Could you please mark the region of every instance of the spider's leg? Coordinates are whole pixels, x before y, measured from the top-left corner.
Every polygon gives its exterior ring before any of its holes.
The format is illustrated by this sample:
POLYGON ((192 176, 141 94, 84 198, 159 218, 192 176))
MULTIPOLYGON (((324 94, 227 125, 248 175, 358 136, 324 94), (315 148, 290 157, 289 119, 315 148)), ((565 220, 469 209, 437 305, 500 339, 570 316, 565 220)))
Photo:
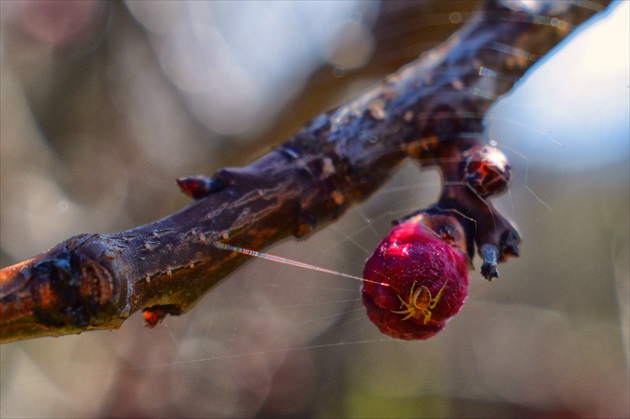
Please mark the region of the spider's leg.
POLYGON ((404 321, 409 319, 415 316, 415 312, 411 311, 410 311, 408 315, 402 319, 404 321))
POLYGON ((426 308, 425 308, 423 312, 424 318, 424 324, 426 324, 431 318, 432 314, 430 310, 426 308))
POLYGON ((448 279, 446 279, 446 280, 440 289, 435 297, 436 298, 431 299, 431 301, 429 305, 429 308, 433 309, 436 306, 440 299, 445 287, 448 282, 448 279))
POLYGON ((410 298, 410 304, 411 304, 417 309, 422 309, 425 305, 425 298, 422 298, 423 295, 427 295, 426 294, 422 292, 424 291, 429 293, 429 300, 430 298, 430 293, 426 287, 425 286, 421 286, 420 288, 416 290, 414 294, 410 298), (420 298, 420 302, 418 301, 420 298))

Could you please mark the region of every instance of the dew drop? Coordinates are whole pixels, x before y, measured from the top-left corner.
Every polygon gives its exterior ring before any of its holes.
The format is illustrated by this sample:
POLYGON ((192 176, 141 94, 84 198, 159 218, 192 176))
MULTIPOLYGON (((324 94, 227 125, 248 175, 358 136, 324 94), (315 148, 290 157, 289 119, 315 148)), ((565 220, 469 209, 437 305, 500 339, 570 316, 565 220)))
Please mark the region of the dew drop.
POLYGON ((57 203, 57 207, 60 212, 64 212, 68 211, 69 207, 68 201, 62 200, 57 203))
POLYGON ((342 193, 338 191, 334 191, 331 195, 335 204, 340 205, 345 201, 345 199, 342 193))
POLYGON ((339 78, 344 76, 345 74, 345 70, 343 67, 339 66, 335 66, 333 69, 333 74, 334 76, 339 78))
POLYGON ((449 15, 449 19, 451 23, 460 23, 462 19, 462 15, 458 12, 454 12, 449 15))
POLYGON ((302 238, 309 234, 312 231, 313 227, 306 223, 301 223, 295 230, 293 234, 297 239, 302 238))
POLYGON ((385 119, 386 115, 385 108, 384 110, 385 105, 384 101, 380 99, 376 99, 371 102, 368 106, 368 107, 370 114, 374 119, 379 120, 385 119))
POLYGON ((465 86, 461 79, 456 79, 452 81, 451 84, 453 87, 454 88, 458 90, 462 90, 465 86))

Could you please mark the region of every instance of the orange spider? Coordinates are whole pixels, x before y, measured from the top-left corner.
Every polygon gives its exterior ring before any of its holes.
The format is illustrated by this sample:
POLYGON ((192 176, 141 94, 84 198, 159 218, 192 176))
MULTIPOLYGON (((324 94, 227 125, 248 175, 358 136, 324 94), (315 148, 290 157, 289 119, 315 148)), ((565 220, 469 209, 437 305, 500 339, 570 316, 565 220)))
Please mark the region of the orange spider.
POLYGON ((398 297, 405 308, 404 310, 396 311, 392 310, 392 313, 406 315, 402 320, 407 320, 414 317, 424 316, 424 325, 431 319, 431 309, 435 308, 441 297, 443 290, 448 282, 448 278, 442 286, 435 297, 436 298, 432 298, 430 290, 426 286, 422 285, 414 292, 415 282, 412 285, 409 296, 409 300, 407 303, 399 294, 398 297))

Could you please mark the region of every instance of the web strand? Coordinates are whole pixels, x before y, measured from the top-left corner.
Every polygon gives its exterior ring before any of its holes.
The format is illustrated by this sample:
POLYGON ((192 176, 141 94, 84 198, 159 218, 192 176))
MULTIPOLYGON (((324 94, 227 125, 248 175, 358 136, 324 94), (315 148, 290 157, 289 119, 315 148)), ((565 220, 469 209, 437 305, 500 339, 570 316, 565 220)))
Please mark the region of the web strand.
POLYGON ((388 284, 369 280, 360 277, 337 271, 320 267, 302 262, 270 254, 234 246, 219 242, 213 242, 212 245, 217 248, 224 250, 233 251, 249 256, 293 266, 342 277, 351 279, 363 282, 363 281, 370 282, 384 286, 389 286, 388 284))

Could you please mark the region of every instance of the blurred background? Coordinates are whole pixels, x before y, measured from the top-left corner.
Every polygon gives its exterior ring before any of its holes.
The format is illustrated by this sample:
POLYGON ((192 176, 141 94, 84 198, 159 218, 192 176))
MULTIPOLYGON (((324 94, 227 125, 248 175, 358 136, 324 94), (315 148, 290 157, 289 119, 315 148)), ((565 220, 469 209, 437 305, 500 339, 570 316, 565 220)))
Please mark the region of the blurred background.
MULTIPOLYGON (((629 413, 629 151, 629 2, 620 2, 581 29, 527 75, 515 91, 495 105, 485 120, 489 134, 509 156, 514 169, 512 189, 497 200, 503 211, 517 222, 523 237, 521 256, 500 267, 501 279, 490 283, 471 272, 468 303, 438 336, 424 342, 401 342, 385 337, 367 320, 359 298, 359 282, 260 260, 252 261, 209 293, 189 314, 170 318, 150 332, 137 314, 118 330, 8 344, 0 346, 0 417, 184 416, 189 417, 284 417, 307 416, 368 417, 628 417, 629 413)), ((225 165, 243 165, 288 137, 312 116, 345 102, 445 38, 469 18, 478 1, 373 2, 107 2, 86 0, 1 2, 0 225, 1 265, 6 266, 34 255, 75 234, 86 232, 111 233, 147 223, 177 210, 189 201, 175 186, 175 177, 211 173, 225 165)), ((269 252, 355 275, 394 220, 435 202, 439 189, 439 175, 409 163, 377 194, 330 227, 301 242, 287 241, 269 252)))

